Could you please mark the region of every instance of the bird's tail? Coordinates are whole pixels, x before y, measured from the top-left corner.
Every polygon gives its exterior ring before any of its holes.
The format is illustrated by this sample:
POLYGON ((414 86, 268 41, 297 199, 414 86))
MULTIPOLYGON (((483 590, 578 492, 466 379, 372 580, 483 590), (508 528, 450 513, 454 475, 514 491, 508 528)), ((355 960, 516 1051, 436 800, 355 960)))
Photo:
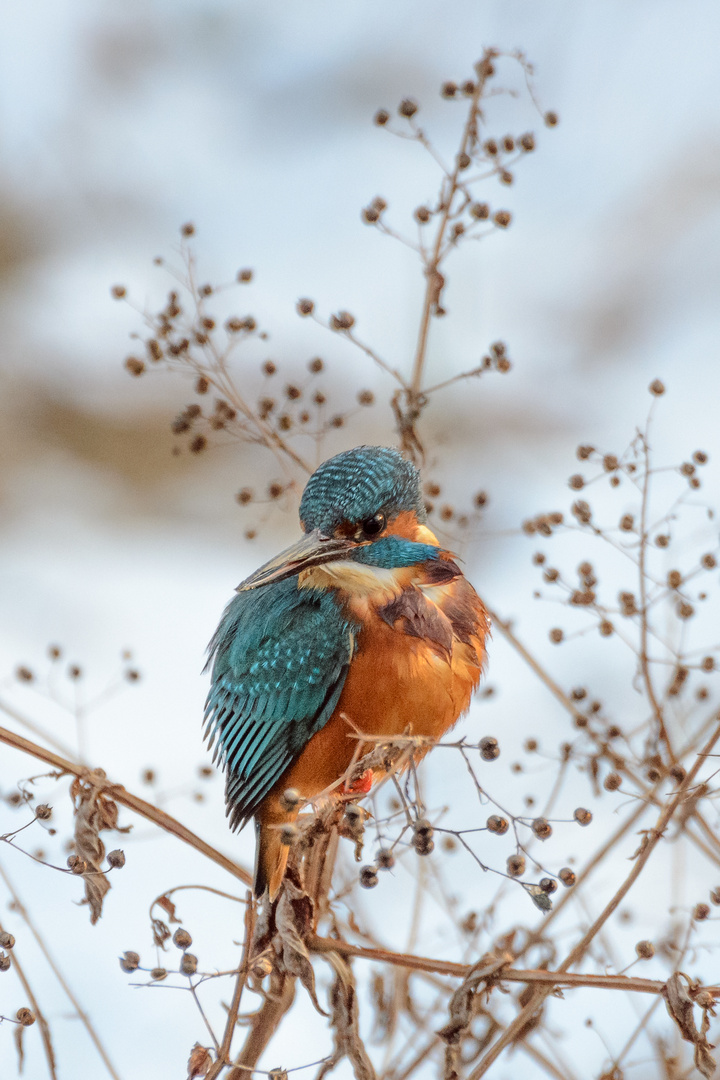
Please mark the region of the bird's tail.
POLYGON ((282 842, 282 826, 293 822, 297 814, 266 803, 259 815, 255 819, 256 843, 254 883, 254 890, 256 897, 261 898, 267 889, 271 902, 275 899, 283 879, 290 849, 288 845, 282 842))

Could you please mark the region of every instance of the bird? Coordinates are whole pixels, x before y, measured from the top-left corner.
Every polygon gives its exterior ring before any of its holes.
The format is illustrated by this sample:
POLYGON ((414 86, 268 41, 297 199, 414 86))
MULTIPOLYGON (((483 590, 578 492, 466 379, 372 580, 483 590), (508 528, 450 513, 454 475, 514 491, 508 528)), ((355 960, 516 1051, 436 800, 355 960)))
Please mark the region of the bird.
POLYGON ((226 813, 233 831, 254 819, 256 835, 254 893, 275 900, 284 876, 289 850, 282 829, 296 820, 301 802, 309 802, 343 779, 360 756, 378 743, 362 741, 361 735, 388 738, 410 734, 432 740, 446 733, 467 710, 483 671, 490 628, 486 609, 451 552, 444 548, 428 526, 418 469, 393 448, 361 445, 326 459, 308 479, 298 508, 303 538, 257 569, 238 586, 208 647, 211 682, 205 710, 205 733, 226 775, 226 813))

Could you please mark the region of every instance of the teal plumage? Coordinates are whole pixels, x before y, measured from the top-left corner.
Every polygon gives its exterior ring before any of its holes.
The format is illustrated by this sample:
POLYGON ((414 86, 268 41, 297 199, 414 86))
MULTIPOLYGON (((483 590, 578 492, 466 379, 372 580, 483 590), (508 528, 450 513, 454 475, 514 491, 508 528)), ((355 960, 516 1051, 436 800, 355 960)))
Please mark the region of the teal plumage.
POLYGON ((237 594, 228 605, 210 645, 212 684, 206 707, 207 733, 226 771, 226 810, 232 829, 244 825, 309 740, 330 719, 344 684, 353 650, 353 635, 360 627, 345 615, 332 592, 299 588, 295 577, 237 594))

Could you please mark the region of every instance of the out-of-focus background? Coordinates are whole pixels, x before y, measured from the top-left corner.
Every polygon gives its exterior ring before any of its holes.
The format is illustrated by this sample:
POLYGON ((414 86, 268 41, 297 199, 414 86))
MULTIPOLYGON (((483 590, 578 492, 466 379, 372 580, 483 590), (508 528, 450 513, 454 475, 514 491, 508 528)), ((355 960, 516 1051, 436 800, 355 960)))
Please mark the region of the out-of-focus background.
MULTIPOLYGON (((253 838, 225 832, 219 780, 199 780, 203 651, 234 585, 294 534, 292 518, 272 517, 252 543, 243 536, 252 517, 234 501, 237 488, 268 479, 259 455, 228 443, 199 456, 172 454, 171 418, 192 398, 190 383, 168 375, 133 381, 121 367, 142 316, 109 295, 120 281, 138 308, 158 306, 171 283, 154 256, 177 262, 178 225, 191 219, 202 278, 226 282, 244 265, 256 274, 239 301, 270 331, 265 353, 290 374, 318 353, 329 363, 328 385, 342 408, 344 386, 367 386, 377 393, 377 407, 331 439, 328 451, 361 441, 393 439, 386 383, 359 353, 294 313, 297 296, 311 295, 325 311, 348 308, 362 333, 394 364, 406 366, 414 348, 423 279, 414 254, 362 224, 359 208, 382 193, 398 226, 409 224, 413 208, 436 192, 436 173, 418 146, 395 140, 372 124, 373 113, 410 95, 421 103, 420 120, 448 155, 454 147, 463 105, 440 100, 440 83, 467 77, 485 45, 522 49, 535 66, 538 98, 561 117, 558 129, 547 130, 525 96, 491 102, 488 118, 494 133, 536 131, 538 149, 523 162, 510 189, 490 181, 482 197, 513 212, 513 227, 463 251, 448 270, 447 319, 433 330, 429 365, 439 380, 476 362, 491 340, 507 341, 514 371, 436 397, 426 423, 430 464, 458 505, 479 487, 492 494, 483 534, 467 552, 468 574, 505 615, 523 616, 531 587, 527 541, 506 534, 526 515, 565 504, 578 441, 621 452, 646 414, 650 379, 662 377, 668 388, 653 429, 660 455, 674 464, 700 446, 717 460, 720 315, 720 82, 717 61, 720 9, 712 2, 525 3, 484 0, 230 3, 225 0, 145 0, 121 5, 30 0, 3 10, 0 40, 0 318, 0 665, 8 677, 1 693, 73 747, 76 727, 55 707, 14 686, 11 672, 22 662, 44 677, 48 644, 64 648, 55 681, 58 693, 90 701, 128 667, 121 651, 130 649, 143 681, 89 713, 84 726, 84 756, 130 787, 142 790, 142 771, 152 766, 163 806, 249 865, 253 838), (69 661, 84 669, 79 683, 64 679, 69 661)), ((167 989, 131 990, 114 957, 131 947, 152 967, 145 911, 152 897, 172 885, 200 879, 226 889, 229 882, 188 851, 137 825, 101 924, 90 930, 74 882, 3 849, 0 857, 106 1042, 122 1077, 181 1077, 191 1042, 208 1040, 189 995, 167 989)), ((52 1020, 61 1075, 80 1080, 101 1075, 99 1061, 18 921, 11 918, 0 883, 0 920, 12 925, 29 970, 44 970, 36 990, 52 1020)), ((510 674, 514 694, 493 705, 492 721, 519 747, 526 732, 522 717, 558 732, 562 725, 499 642, 490 661, 493 682, 510 674)), ((328 1052, 322 1021, 305 1009, 265 1065, 302 1065, 328 1052)), ((217 902, 202 961, 227 967, 228 923, 241 918, 217 902)), ((1 794, 39 767, 2 748, 1 794)), ((13 976, 0 976, 0 1015, 25 1002, 13 976)), ((45 1076, 38 1040, 29 1035, 25 1077, 45 1076)), ((0 1027, 1 1073, 14 1076, 9 1024, 0 1027)), ((187 901, 188 922, 207 918, 209 901, 187 901)), ((0 832, 17 821, 0 803, 0 832)), ((717 472, 708 474, 708 500, 717 495, 717 472)), ((604 1048, 583 1034, 598 1062, 604 1048)), ((53 794, 58 808, 67 800, 62 783, 53 794)), ((471 885, 481 907, 486 883, 471 885)), ((523 89, 508 64, 506 83, 523 89)))

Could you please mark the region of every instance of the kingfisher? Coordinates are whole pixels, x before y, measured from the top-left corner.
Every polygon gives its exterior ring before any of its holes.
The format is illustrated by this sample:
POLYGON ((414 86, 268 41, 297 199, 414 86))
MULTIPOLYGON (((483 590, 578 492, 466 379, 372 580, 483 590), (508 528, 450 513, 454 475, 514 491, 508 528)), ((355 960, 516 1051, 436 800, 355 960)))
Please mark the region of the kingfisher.
POLYGON ((227 607, 209 646, 211 685, 206 707, 206 732, 226 773, 226 813, 234 830, 254 819, 256 832, 254 894, 275 899, 283 880, 289 849, 282 841, 282 828, 296 820, 300 805, 338 788, 360 756, 378 745, 374 739, 363 743, 362 736, 391 738, 409 734, 434 739, 443 735, 467 711, 485 662, 489 620, 483 604, 453 558, 428 527, 418 470, 394 448, 362 445, 326 460, 309 478, 298 508, 303 537, 241 582, 227 607), (294 806, 284 793, 291 789, 299 796, 294 806))

